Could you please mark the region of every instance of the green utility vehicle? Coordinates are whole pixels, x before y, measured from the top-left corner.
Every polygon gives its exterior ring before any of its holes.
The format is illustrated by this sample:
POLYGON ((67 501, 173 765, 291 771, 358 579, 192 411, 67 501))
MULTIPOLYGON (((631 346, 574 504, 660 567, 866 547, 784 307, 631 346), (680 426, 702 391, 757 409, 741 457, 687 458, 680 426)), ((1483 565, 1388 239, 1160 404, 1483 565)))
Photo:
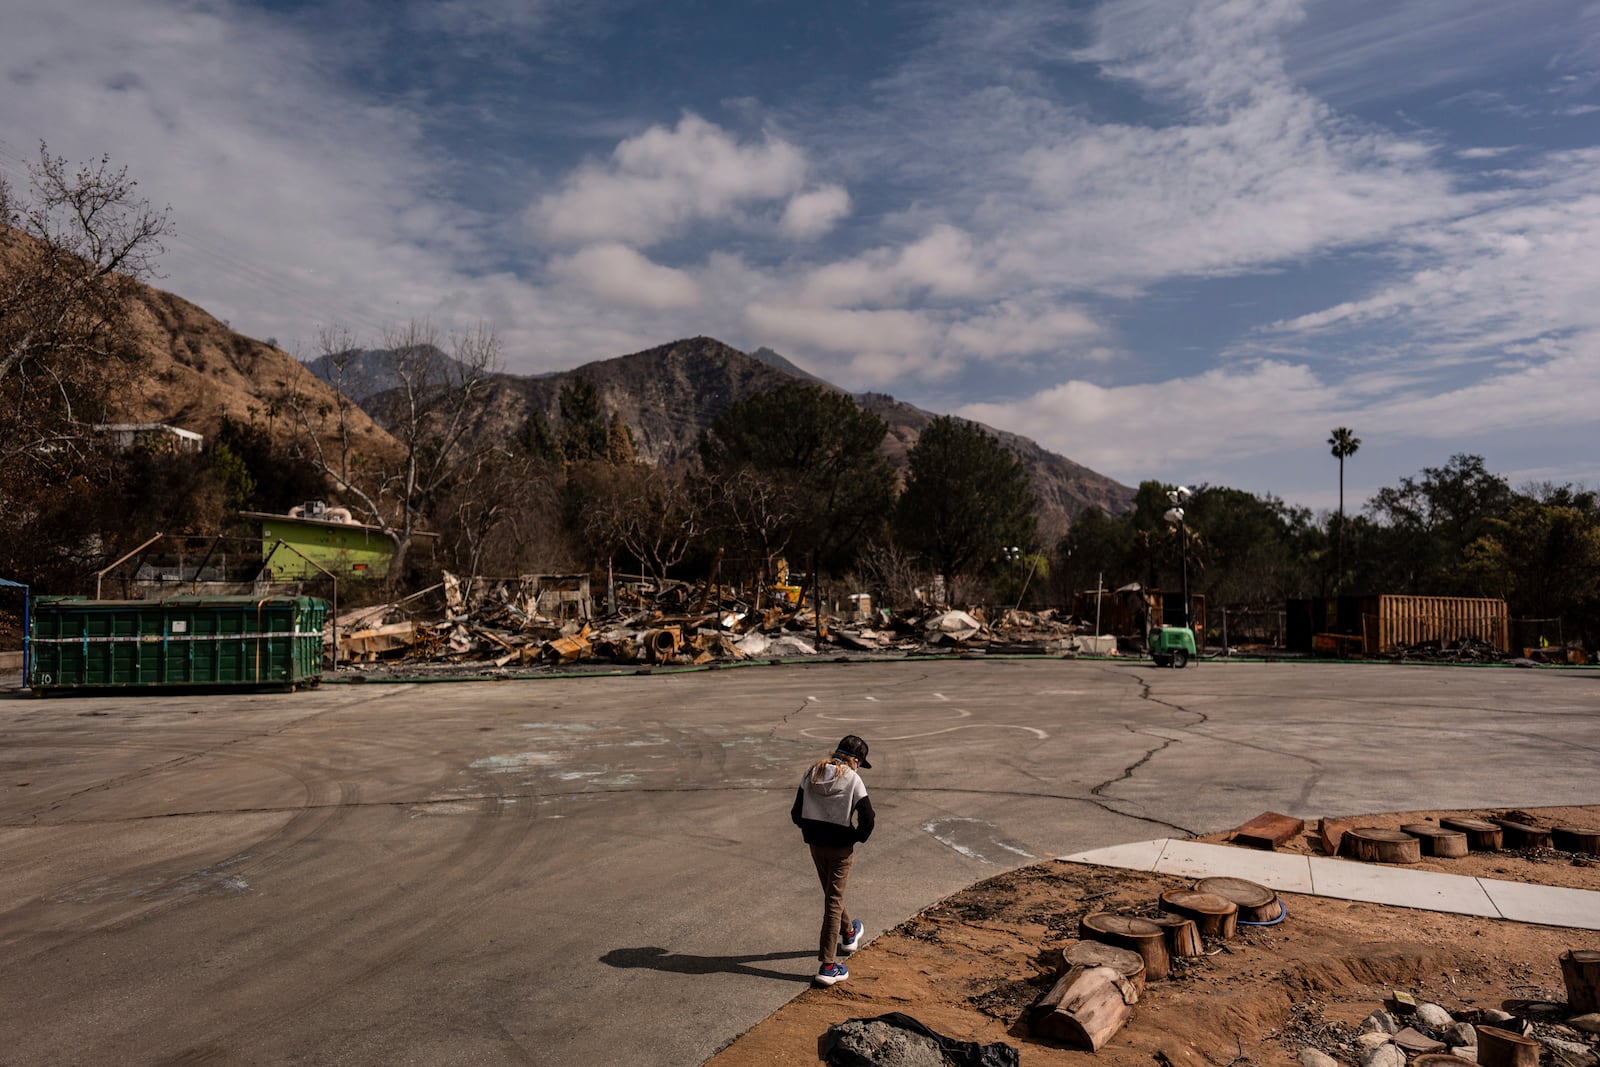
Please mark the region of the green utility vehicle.
POLYGON ((1148 638, 1148 646, 1155 665, 1162 667, 1183 668, 1197 654, 1193 630, 1187 627, 1162 625, 1151 629, 1148 638))

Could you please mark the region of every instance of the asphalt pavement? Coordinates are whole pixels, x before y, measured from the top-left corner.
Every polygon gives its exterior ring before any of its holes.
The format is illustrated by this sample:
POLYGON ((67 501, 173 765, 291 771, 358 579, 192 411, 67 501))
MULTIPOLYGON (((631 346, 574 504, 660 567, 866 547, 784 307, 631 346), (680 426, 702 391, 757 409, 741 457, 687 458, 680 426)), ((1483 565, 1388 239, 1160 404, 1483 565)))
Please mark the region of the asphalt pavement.
POLYGON ((969 884, 1013 867, 1103 846, 1223 830, 1267 809, 1307 817, 1425 808, 1600 803, 1600 672, 1337 664, 1213 663, 1165 671, 1140 662, 977 659, 836 663, 492 683, 331 685, 298 694, 114 694, 0 701, 0 1063, 697 1064, 807 986, 821 897, 809 859, 786 815, 801 770, 847 732, 869 740, 878 833, 858 853, 849 900, 872 936, 969 884))

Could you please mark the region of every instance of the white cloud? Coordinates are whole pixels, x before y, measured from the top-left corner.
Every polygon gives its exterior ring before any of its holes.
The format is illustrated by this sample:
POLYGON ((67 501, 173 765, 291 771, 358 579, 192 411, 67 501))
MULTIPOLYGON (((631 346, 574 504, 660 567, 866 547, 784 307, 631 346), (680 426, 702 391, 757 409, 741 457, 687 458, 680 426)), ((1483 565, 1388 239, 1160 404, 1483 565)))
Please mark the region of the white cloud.
POLYGON ((701 301, 700 287, 687 272, 657 264, 633 249, 620 244, 610 243, 589 246, 570 256, 554 258, 549 269, 554 276, 580 285, 584 290, 611 303, 660 310, 693 306, 701 301))
POLYGON ((832 263, 810 272, 798 297, 802 302, 821 305, 842 306, 903 302, 921 298, 942 299, 974 296, 983 288, 982 271, 970 236, 953 226, 939 224, 919 239, 898 247, 882 247, 851 259, 832 263))
POLYGON ((814 239, 831 231, 838 221, 848 215, 850 208, 849 194, 841 185, 828 185, 797 195, 788 202, 780 223, 780 230, 789 236, 801 239, 814 239))
POLYGON ((657 125, 618 144, 608 161, 585 164, 566 180, 559 191, 540 198, 528 211, 528 220, 547 237, 567 241, 617 240, 646 246, 684 231, 691 225, 735 221, 746 206, 785 199, 802 187, 807 167, 802 151, 790 143, 771 137, 752 143, 740 143, 719 127, 694 114, 685 114, 674 129, 657 125))
POLYGON ((838 353, 850 353, 873 350, 901 353, 930 349, 938 331, 925 313, 899 309, 873 310, 805 307, 782 303, 753 303, 746 309, 746 319, 750 328, 776 345, 797 344, 838 353))
POLYGON ((1104 327, 1083 310, 1068 306, 1028 307, 1024 301, 1008 300, 952 324, 947 334, 952 348, 987 359, 1051 352, 1064 360, 1073 356, 1099 361, 1109 358, 1110 352, 1091 343, 1105 335, 1104 327))

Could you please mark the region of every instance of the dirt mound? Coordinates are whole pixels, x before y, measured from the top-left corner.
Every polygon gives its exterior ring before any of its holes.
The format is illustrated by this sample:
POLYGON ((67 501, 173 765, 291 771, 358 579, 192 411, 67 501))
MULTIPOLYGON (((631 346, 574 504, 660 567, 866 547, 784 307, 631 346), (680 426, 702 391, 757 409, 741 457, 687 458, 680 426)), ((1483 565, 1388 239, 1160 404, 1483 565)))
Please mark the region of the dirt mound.
MULTIPOLYGON (((1516 999, 1564 1000, 1558 956, 1568 948, 1600 948, 1600 933, 1287 894, 1288 919, 1275 926, 1242 927, 1234 939, 1208 944, 1206 957, 1176 962, 1170 979, 1149 983, 1128 1025, 1092 1058, 1095 1063, 1126 1066, 1289 1063, 1303 1047, 1316 1047, 1348 1063, 1356 1062, 1354 1042, 1360 1022, 1397 988, 1456 1012, 1496 1008, 1516 999)), ((1062 948, 1075 940, 1079 918, 1093 910, 1152 915, 1159 892, 1183 883, 1178 878, 1053 861, 996 876, 931 907, 851 956, 849 982, 804 993, 709 1061, 715 1067, 817 1064, 817 1037, 844 1019, 901 1011, 952 1037, 986 1043, 1002 1039, 1020 1048, 1028 1065, 1082 1064, 1087 1054, 1032 1037, 1023 1018, 1028 1006, 1054 982, 1062 948)), ((1600 890, 1600 867, 1581 857, 1532 849, 1528 854, 1503 852, 1424 864, 1457 873, 1600 890)), ((1540 817, 1582 825, 1600 825, 1600 806, 1542 810, 1540 817)), ((1446 813, 1409 812, 1362 818, 1362 825, 1396 825, 1446 813)), ((1312 851, 1309 841, 1290 846, 1312 851)))

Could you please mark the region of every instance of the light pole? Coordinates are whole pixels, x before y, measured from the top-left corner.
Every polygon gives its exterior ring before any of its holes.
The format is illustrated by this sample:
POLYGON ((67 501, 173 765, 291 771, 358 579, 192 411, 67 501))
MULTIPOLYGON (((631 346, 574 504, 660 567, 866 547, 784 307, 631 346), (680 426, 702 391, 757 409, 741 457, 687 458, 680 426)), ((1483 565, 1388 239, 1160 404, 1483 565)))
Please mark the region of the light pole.
POLYGON ((1181 485, 1167 493, 1169 502, 1173 505, 1163 516, 1166 521, 1177 524, 1180 535, 1181 577, 1181 592, 1183 607, 1183 624, 1186 629, 1191 629, 1190 601, 1187 580, 1187 550, 1186 517, 1183 505, 1192 495, 1192 491, 1181 485))

